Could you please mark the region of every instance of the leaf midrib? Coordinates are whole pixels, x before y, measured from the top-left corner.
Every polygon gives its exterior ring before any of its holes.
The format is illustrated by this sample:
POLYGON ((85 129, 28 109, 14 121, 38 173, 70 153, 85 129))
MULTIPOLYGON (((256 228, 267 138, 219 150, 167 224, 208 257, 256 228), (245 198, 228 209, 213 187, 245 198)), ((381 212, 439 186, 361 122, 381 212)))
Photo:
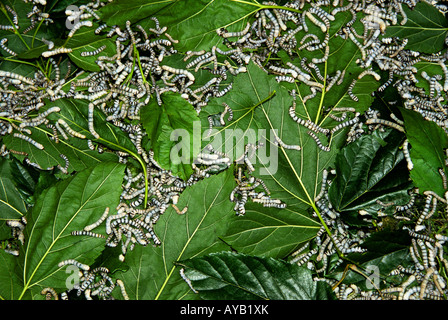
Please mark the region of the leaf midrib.
MULTIPOLYGON (((119 164, 115 164, 115 165, 109 173, 103 179, 99 185, 91 195, 84 202, 61 231, 53 240, 49 247, 46 249, 44 254, 35 268, 28 281, 26 281, 26 274, 27 264, 28 260, 29 248, 35 229, 32 229, 25 254, 23 272, 24 288, 21 295, 18 300, 20 300, 26 290, 29 288, 40 282, 39 281, 34 283, 30 285, 32 279, 42 263, 50 252, 52 248, 59 239, 63 233, 73 220, 90 200, 98 191, 110 177, 119 164)), ((53 228, 55 227, 57 216, 57 212, 59 211, 59 207, 61 203, 60 200, 70 185, 69 183, 64 190, 60 195, 60 199, 59 199, 55 217, 54 220, 53 228)), ((34 225, 35 227, 41 216, 42 208, 37 219, 34 225)), ((85 191, 85 186, 83 191, 85 191)), ((91 172, 89 176, 90 178, 91 172)))
MULTIPOLYGON (((220 187, 215 193, 215 195, 212 201, 209 205, 201 219, 194 230, 188 238, 180 253, 175 261, 179 261, 195 235, 200 228, 200 227, 212 208, 217 199, 221 193, 226 183, 223 183, 220 187)), ((165 280, 154 299, 158 300, 168 282, 172 275, 177 265, 173 265, 167 276, 165 280)), ((165 246, 163 246, 163 254, 164 266, 166 270, 167 262, 166 264, 165 246)), ((207 188, 210 186, 207 184, 203 193, 205 198, 207 192, 207 188)), ((188 229, 188 223, 187 226, 188 229)))

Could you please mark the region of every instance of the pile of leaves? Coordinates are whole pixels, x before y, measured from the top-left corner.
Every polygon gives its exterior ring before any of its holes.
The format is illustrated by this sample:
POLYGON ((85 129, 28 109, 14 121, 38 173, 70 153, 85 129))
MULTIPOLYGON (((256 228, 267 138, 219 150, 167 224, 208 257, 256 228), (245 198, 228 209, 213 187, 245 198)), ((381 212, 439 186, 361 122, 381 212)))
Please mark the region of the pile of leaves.
POLYGON ((275 1, 235 0, 161 1, 5 0, 0 5, 0 140, 0 240, 0 299, 177 299, 447 299, 448 263, 446 252, 448 199, 447 172, 448 127, 447 7, 435 1, 401 0, 316 0, 275 1))

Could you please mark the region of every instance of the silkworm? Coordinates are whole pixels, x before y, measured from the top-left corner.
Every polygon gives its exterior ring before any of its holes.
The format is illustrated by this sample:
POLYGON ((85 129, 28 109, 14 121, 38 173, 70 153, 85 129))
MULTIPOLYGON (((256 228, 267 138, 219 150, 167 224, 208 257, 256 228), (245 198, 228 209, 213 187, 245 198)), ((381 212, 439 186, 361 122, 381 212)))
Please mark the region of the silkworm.
POLYGON ((181 74, 187 76, 190 81, 184 86, 187 87, 195 81, 195 78, 193 74, 186 70, 182 69, 177 69, 166 65, 162 65, 161 68, 166 71, 176 74, 181 74))
POLYGON ((429 214, 429 210, 431 206, 431 204, 433 197, 432 195, 428 195, 426 198, 425 205, 423 210, 419 217, 419 218, 416 223, 415 230, 417 232, 422 230, 426 227, 423 225, 422 226, 423 220, 425 220, 427 215, 429 214))
POLYGON ((0 47, 9 54, 13 56, 17 56, 17 53, 7 47, 6 47, 5 43, 9 40, 7 38, 3 38, 0 42, 0 47))
POLYGON ((355 95, 354 95, 352 91, 357 81, 357 79, 353 79, 350 85, 349 85, 347 93, 348 93, 349 97, 353 100, 357 102, 359 101, 359 98, 355 95))
POLYGON ((327 27, 324 22, 323 22, 319 20, 315 17, 314 16, 310 11, 306 11, 305 13, 306 17, 308 17, 312 23, 319 27, 323 33, 327 32, 327 27))
POLYGON ((282 147, 286 149, 295 150, 301 151, 301 147, 298 145, 289 145, 285 144, 276 134, 275 138, 276 140, 276 144, 278 144, 282 147))
POLYGON ((187 278, 184 272, 184 268, 181 268, 179 272, 182 279, 187 283, 189 287, 194 293, 198 293, 199 292, 195 290, 192 285, 190 279, 187 278))
POLYGON ((100 225, 100 224, 106 220, 109 213, 109 207, 106 207, 106 208, 100 218, 95 222, 83 228, 85 229, 82 230, 86 231, 90 231, 94 229, 100 225))
POLYGON ((295 101, 294 103, 293 101, 294 105, 289 108, 289 113, 292 119, 299 124, 304 126, 309 129, 315 132, 320 132, 325 134, 329 133, 330 130, 325 128, 326 129, 322 128, 309 120, 305 120, 300 118, 296 116, 295 111, 295 101))
POLYGON ((314 132, 310 131, 308 131, 307 134, 311 136, 315 141, 316 142, 318 147, 322 150, 328 152, 330 151, 330 147, 328 146, 324 146, 318 137, 314 132))
POLYGON ((94 121, 93 117, 94 113, 94 105, 93 103, 89 103, 88 110, 88 125, 90 133, 97 139, 101 138, 100 137, 99 134, 95 131, 94 126, 94 121))
POLYGON ((222 126, 225 126, 224 116, 228 113, 229 113, 228 119, 226 120, 231 121, 233 118, 233 113, 232 109, 227 105, 229 104, 224 103, 223 104, 225 108, 223 112, 221 113, 220 118, 220 122, 222 126))
POLYGON ((219 28, 217 31, 223 38, 238 37, 244 36, 244 35, 248 33, 250 27, 250 23, 248 22, 247 21, 246 27, 242 30, 238 32, 225 32, 221 33, 222 31, 223 30, 219 31, 218 32, 219 28))
POLYGON ((172 206, 176 212, 177 213, 180 215, 182 215, 186 213, 188 209, 188 207, 186 206, 181 210, 174 204, 172 204, 172 206))
POLYGON ((325 47, 324 56, 321 58, 314 58, 313 57, 312 62, 316 64, 325 62, 325 60, 326 62, 329 56, 329 48, 330 50, 329 46, 327 46, 325 47))
POLYGON ((69 38, 73 37, 76 31, 80 28, 84 26, 88 27, 92 27, 93 25, 92 21, 88 20, 84 20, 86 21, 80 21, 74 25, 67 36, 69 38))
POLYGON ((326 90, 327 93, 337 82, 342 73, 340 70, 337 70, 335 76, 331 79, 327 85, 325 90, 326 90))
POLYGON ((358 80, 363 78, 366 75, 370 75, 374 77, 376 81, 380 81, 381 77, 379 74, 374 71, 370 69, 366 70, 365 70, 358 75, 358 80))
POLYGON ((72 230, 71 235, 78 236, 89 236, 97 238, 105 238, 105 236, 101 234, 96 233, 89 231, 83 230, 79 230, 81 231, 73 231, 72 230))
POLYGON ((447 189, 448 187, 447 182, 447 178, 445 172, 443 168, 439 168, 438 171, 442 178, 443 185, 444 189, 447 189))
POLYGON ((125 300, 129 300, 129 297, 126 291, 125 286, 122 280, 118 279, 117 278, 116 283, 119 286, 124 299, 125 300))
POLYGON ((59 112, 61 108, 57 107, 52 107, 41 113, 35 118, 22 122, 19 126, 20 128, 31 127, 37 126, 41 124, 46 120, 45 118, 50 114, 54 112, 59 112))
POLYGON ((330 132, 332 134, 333 134, 337 131, 345 127, 353 125, 359 122, 359 120, 358 116, 354 116, 356 117, 352 119, 339 124, 333 128, 330 132))
POLYGON ((31 144, 35 147, 41 150, 45 149, 43 148, 45 147, 41 144, 37 142, 30 137, 24 135, 20 133, 13 133, 13 137, 22 139, 23 140, 30 143, 31 144))
POLYGON ((406 139, 403 144, 403 153, 405 157, 407 163, 407 167, 410 172, 413 168, 413 164, 412 160, 410 156, 409 149, 409 143, 408 139, 406 139))
POLYGON ((41 294, 44 295, 46 300, 51 300, 53 297, 56 300, 60 299, 58 297, 58 295, 54 288, 48 287, 43 289, 42 288, 41 294))
POLYGON ((79 262, 73 259, 69 259, 62 261, 58 263, 58 267, 60 268, 66 265, 73 265, 85 271, 91 270, 89 269, 91 268, 87 265, 79 262))
POLYGON ((67 48, 61 47, 51 51, 44 51, 42 54, 43 57, 48 57, 59 54, 64 53, 70 53, 74 50, 71 48, 67 48))
POLYGON ((81 56, 84 57, 93 56, 98 54, 104 50, 106 49, 106 45, 104 45, 98 48, 93 51, 85 51, 80 53, 81 56))
POLYGON ((61 118, 59 118, 56 124, 58 125, 62 125, 65 129, 71 136, 76 137, 81 139, 85 139, 86 137, 86 136, 74 130, 61 118))
POLYGON ((401 126, 394 122, 388 120, 375 118, 368 118, 365 123, 368 124, 379 124, 383 125, 388 126, 397 130, 404 133, 405 131, 403 126, 401 126))

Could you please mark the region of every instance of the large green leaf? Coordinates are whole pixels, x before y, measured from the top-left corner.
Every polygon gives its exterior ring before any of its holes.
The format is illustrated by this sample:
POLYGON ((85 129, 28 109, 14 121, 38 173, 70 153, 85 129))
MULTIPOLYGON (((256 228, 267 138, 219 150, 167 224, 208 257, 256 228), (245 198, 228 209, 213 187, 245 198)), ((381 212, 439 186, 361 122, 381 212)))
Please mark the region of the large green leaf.
POLYGON ((14 183, 13 177, 12 166, 12 161, 8 160, 2 157, 0 160, 0 220, 19 219, 26 214, 27 209, 25 203, 21 197, 19 192, 14 183))
POLYGON ((448 21, 443 14, 439 12, 437 8, 423 1, 418 3, 412 10, 407 6, 403 5, 403 9, 407 17, 407 21, 404 25, 398 24, 387 27, 385 37, 398 37, 401 39, 407 39, 408 41, 406 48, 425 53, 434 53, 443 49, 448 30, 448 21))
MULTIPOLYGON (((308 129, 292 120, 289 114, 289 108, 292 104, 292 98, 287 89, 276 81, 274 76, 268 75, 251 62, 247 67, 247 72, 236 77, 232 90, 222 98, 212 99, 201 115, 203 130, 207 132, 209 127, 207 117, 219 115, 223 110, 223 102, 227 103, 233 110, 234 119, 222 127, 214 127, 210 140, 215 149, 225 152, 233 159, 237 159, 244 151, 244 145, 249 142, 255 144, 259 141, 265 142, 265 147, 260 147, 256 158, 251 159, 256 170, 254 174, 265 182, 273 197, 287 203, 288 212, 297 218, 276 217, 277 210, 267 210, 261 207, 251 207, 252 210, 260 211, 261 215, 266 215, 261 224, 267 223, 266 228, 256 228, 253 224, 248 231, 246 239, 254 242, 242 242, 241 247, 248 245, 248 250, 253 250, 257 240, 263 238, 269 228, 272 231, 279 227, 274 236, 263 240, 263 245, 256 248, 258 254, 262 253, 263 248, 271 254, 283 254, 297 244, 310 238, 313 231, 317 232, 316 223, 311 220, 307 209, 314 206, 314 199, 319 191, 322 171, 333 163, 334 158, 345 139, 344 130, 338 131, 331 137, 329 143, 331 147, 329 152, 321 150, 313 139, 307 133, 308 129), (287 237, 282 240, 283 250, 272 250, 275 246, 275 238, 288 229, 297 231, 297 237, 287 237), (287 149, 274 145, 276 134, 285 144, 301 146, 302 150, 287 149), (285 226, 285 221, 290 222, 291 226, 285 226)), ((316 105, 309 102, 304 106, 298 98, 296 116, 315 123, 316 105)), ((234 241, 243 229, 238 227, 232 231, 234 241)), ((327 138, 322 134, 319 138, 326 144, 327 138)), ((358 104, 361 108, 368 100, 358 104)), ((248 214, 259 216, 255 211, 248 214)), ((247 227, 252 224, 245 221, 247 227)), ((323 117, 317 122, 321 124, 323 117)), ((203 144, 210 142, 206 139, 203 144)), ((328 121, 329 125, 336 125, 328 121)), ((339 98, 343 99, 346 93, 339 98)))
POLYGON ((419 113, 405 109, 400 109, 403 116, 406 135, 410 145, 410 156, 413 164, 413 168, 410 172, 410 176, 414 183, 421 193, 425 191, 430 190, 435 192, 443 198, 445 191, 443 185, 442 177, 439 172, 439 168, 445 171, 445 174, 448 174, 445 164, 445 149, 448 148, 448 138, 444 130, 435 123, 424 119, 419 113))
POLYGON ((161 95, 162 103, 160 107, 155 99, 152 99, 148 105, 141 109, 141 114, 142 124, 149 136, 155 160, 164 168, 171 171, 183 179, 187 179, 193 172, 191 165, 193 161, 195 152, 194 148, 195 142, 200 140, 200 128, 195 129, 195 124, 200 125, 197 113, 191 104, 184 99, 177 93, 168 92, 161 95))
POLYGON ((138 0, 130 2, 125 0, 118 0, 101 8, 99 11, 101 18, 109 25, 120 25, 123 27, 128 20, 133 23, 141 19, 157 15, 160 10, 179 1, 176 0, 138 0))
POLYGON ((66 277, 63 268, 58 267, 58 263, 67 259, 74 259, 89 265, 101 252, 105 244, 105 239, 100 238, 72 236, 71 231, 80 230, 100 217, 106 207, 115 208, 118 204, 124 173, 124 165, 115 163, 102 163, 80 172, 71 178, 59 182, 53 186, 43 191, 33 208, 26 227, 26 242, 20 255, 21 259, 21 274, 23 289, 22 295, 29 289, 48 287, 66 289, 66 277))
POLYGON ((124 281, 130 300, 151 300, 155 299, 166 300, 189 298, 189 288, 181 279, 174 262, 195 257, 211 252, 227 250, 228 246, 217 238, 225 232, 229 219, 232 215, 233 204, 228 200, 228 195, 234 187, 234 183, 231 169, 227 171, 199 182, 188 188, 181 194, 177 207, 181 209, 188 205, 188 211, 183 215, 178 215, 174 209, 170 207, 160 218, 155 225, 155 231, 162 243, 160 247, 137 247, 125 256, 130 270, 116 276, 124 281))
POLYGON ((190 50, 209 50, 213 45, 217 45, 220 41, 216 31, 219 28, 227 27, 230 31, 244 28, 247 22, 246 18, 260 9, 254 4, 248 4, 224 0, 205 0, 189 1, 171 0, 149 1, 143 0, 133 1, 131 5, 126 0, 119 0, 105 7, 100 10, 103 19, 109 25, 118 25, 123 26, 127 20, 140 25, 146 29, 155 27, 155 22, 149 19, 154 16, 160 21, 161 27, 168 26, 167 32, 175 39, 179 40, 179 44, 175 44, 176 49, 182 52, 190 50))
POLYGON ((186 270, 185 274, 191 281, 193 288, 199 292, 201 298, 206 299, 218 300, 222 299, 235 300, 325 300, 334 299, 334 295, 329 285, 323 282, 313 280, 313 275, 309 269, 271 258, 264 258, 228 252, 219 252, 179 262, 186 270))
MULTIPOLYGON (((69 136, 67 140, 59 135, 59 143, 53 139, 53 131, 43 125, 29 128, 32 133, 30 137, 44 146, 43 150, 38 149, 29 143, 12 135, 6 136, 3 141, 8 148, 27 153, 30 161, 38 164, 41 168, 45 169, 60 165, 65 168, 65 160, 59 155, 64 154, 69 160, 68 172, 79 171, 104 161, 115 161, 118 157, 114 154, 109 152, 99 153, 94 150, 90 150, 87 143, 87 139, 97 141, 110 149, 136 153, 137 151, 133 143, 125 133, 112 124, 105 121, 105 115, 99 110, 94 110, 94 127, 100 136, 99 140, 92 136, 88 128, 88 102, 84 100, 75 100, 65 98, 52 102, 48 102, 41 110, 43 111, 56 106, 60 108, 60 112, 50 114, 47 118, 55 123, 61 118, 74 130, 84 135, 86 139, 81 139, 69 136)), ((25 156, 18 156, 20 160, 25 156)))
POLYGON ((407 190, 411 187, 408 181, 408 172, 406 166, 400 165, 404 157, 400 147, 403 141, 403 134, 395 130, 389 128, 383 132, 376 130, 370 135, 365 135, 341 150, 337 156, 335 164, 336 176, 329 189, 329 200, 337 211, 347 211, 363 209, 375 213, 383 207, 377 201, 385 202, 407 202, 408 198, 407 190))
POLYGON ((282 258, 289 254, 297 246, 298 242, 306 241, 315 236, 317 230, 320 228, 320 224, 301 211, 287 208, 282 210, 274 208, 265 208, 261 204, 249 203, 246 207, 246 214, 243 216, 236 216, 232 217, 227 233, 223 238, 226 242, 231 243, 233 248, 239 252, 252 255, 267 256, 277 258, 282 258))

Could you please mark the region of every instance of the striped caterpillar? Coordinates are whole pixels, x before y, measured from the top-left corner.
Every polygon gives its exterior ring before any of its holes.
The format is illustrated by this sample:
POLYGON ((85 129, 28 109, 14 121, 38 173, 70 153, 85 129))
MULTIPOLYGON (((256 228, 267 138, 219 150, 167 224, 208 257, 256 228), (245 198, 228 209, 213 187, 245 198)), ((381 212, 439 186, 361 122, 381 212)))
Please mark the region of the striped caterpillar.
POLYGON ((310 131, 308 131, 307 134, 311 136, 315 141, 316 142, 318 147, 322 150, 328 152, 330 151, 330 147, 328 146, 324 146, 320 140, 314 132, 310 131))
POLYGON ((106 220, 109 213, 109 207, 106 207, 106 208, 100 218, 95 222, 83 228, 85 229, 82 230, 86 231, 90 231, 94 229, 99 226, 102 222, 106 220))
POLYGON ((285 144, 276 134, 275 140, 276 138, 276 143, 274 144, 278 144, 282 147, 286 149, 298 150, 299 152, 301 149, 302 148, 298 145, 289 145, 285 144))
POLYGON ((404 127, 401 126, 391 121, 382 119, 374 118, 368 118, 365 123, 368 124, 379 124, 383 125, 388 126, 397 130, 404 133, 405 132, 404 127))
POLYGON ((13 137, 22 139, 23 140, 30 143, 31 144, 37 148, 41 150, 45 149, 43 148, 45 147, 41 144, 37 142, 30 137, 24 135, 20 133, 13 133, 13 137))
POLYGON ((37 126, 41 124, 46 120, 45 118, 51 113, 60 111, 60 108, 58 107, 51 107, 42 113, 37 116, 36 118, 22 122, 19 126, 21 128, 29 127, 32 126, 32 127, 37 126))
POLYGON ((81 139, 85 139, 86 137, 86 136, 74 130, 61 118, 59 118, 56 124, 58 125, 62 125, 65 129, 71 136, 76 137, 81 139))
POLYGON ((407 167, 410 172, 413 168, 413 164, 412 160, 410 156, 409 149, 409 143, 408 139, 406 139, 403 144, 403 153, 405 157, 407 163, 407 167))
POLYGON ((220 122, 222 126, 225 126, 224 116, 228 113, 229 113, 228 119, 226 120, 231 121, 233 118, 233 112, 231 108, 225 103, 223 103, 223 104, 225 108, 223 112, 221 113, 220 118, 220 122))
POLYGON ((61 47, 51 51, 46 51, 42 53, 43 58, 44 57, 48 57, 59 54, 64 53, 71 53, 73 50, 74 49, 61 47))
POLYGON ((85 51, 80 53, 80 54, 82 57, 93 56, 98 54, 104 50, 106 49, 106 45, 104 45, 100 47, 93 51, 85 51))
POLYGON ((73 259, 68 259, 63 261, 62 261, 58 263, 58 267, 60 268, 66 265, 73 265, 85 271, 91 270, 90 269, 89 265, 83 264, 73 259))
POLYGON ((78 231, 73 231, 72 230, 71 235, 80 236, 89 236, 97 238, 105 238, 105 236, 101 234, 96 233, 89 231, 82 230, 78 231))
POLYGON ((9 54, 13 56, 17 56, 17 53, 7 47, 6 47, 5 43, 9 40, 7 38, 3 38, 0 42, 0 47, 9 54))
POLYGON ((322 128, 311 121, 302 119, 296 116, 295 111, 295 101, 294 103, 293 101, 294 105, 289 108, 289 113, 292 119, 299 124, 304 126, 309 129, 315 132, 320 132, 326 134, 330 132, 330 131, 331 130, 322 128))
POLYGON ((92 27, 93 25, 92 21, 88 20, 84 20, 86 21, 81 21, 75 24, 72 28, 67 37, 69 38, 73 37, 73 36, 77 30, 84 26, 88 27, 92 27))

